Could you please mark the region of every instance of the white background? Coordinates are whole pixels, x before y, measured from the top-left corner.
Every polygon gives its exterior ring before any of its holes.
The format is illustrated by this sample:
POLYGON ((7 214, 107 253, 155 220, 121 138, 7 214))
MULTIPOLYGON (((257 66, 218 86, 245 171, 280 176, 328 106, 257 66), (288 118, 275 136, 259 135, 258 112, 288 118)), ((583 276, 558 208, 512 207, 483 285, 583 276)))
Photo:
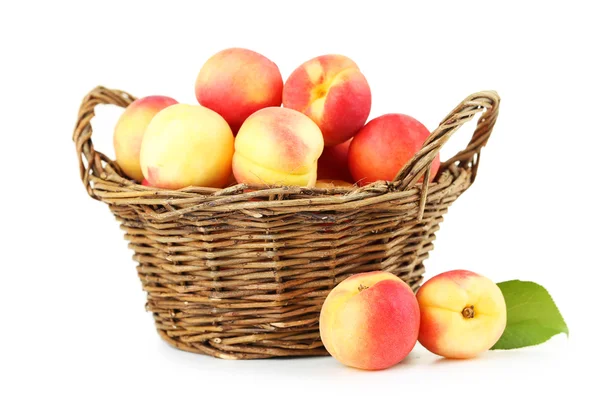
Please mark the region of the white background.
MULTIPOLYGON (((391 398, 517 398, 540 394, 567 394, 592 388, 592 366, 598 361, 598 172, 600 80, 598 11, 577 2, 519 2, 518 7, 499 2, 436 4, 413 1, 409 7, 389 1, 250 2, 73 2, 3 1, 0 12, 1 228, 0 398, 146 398, 375 398, 380 392, 391 398), (80 101, 96 84, 125 90, 137 96, 164 94, 194 104, 194 79, 203 62, 215 52, 230 46, 248 47, 276 61, 285 79, 298 64, 323 53, 341 53, 356 60, 373 89, 372 117, 388 112, 408 113, 432 128, 469 93, 487 89, 497 90, 502 99, 499 121, 482 156, 477 182, 450 209, 427 265, 427 278, 449 269, 467 268, 499 281, 517 278, 539 282, 551 292, 572 331, 568 338, 563 334, 536 348, 489 353, 470 361, 444 361, 418 346, 405 362, 389 370, 372 373, 348 369, 331 358, 249 361, 225 361, 174 350, 162 342, 155 331, 126 241, 106 206, 89 198, 79 180, 75 150, 71 137, 80 101)), ((112 156, 111 131, 120 111, 110 108, 100 110, 94 123, 96 148, 112 156)), ((465 145, 472 131, 472 125, 463 128, 441 153, 444 159, 465 145)))

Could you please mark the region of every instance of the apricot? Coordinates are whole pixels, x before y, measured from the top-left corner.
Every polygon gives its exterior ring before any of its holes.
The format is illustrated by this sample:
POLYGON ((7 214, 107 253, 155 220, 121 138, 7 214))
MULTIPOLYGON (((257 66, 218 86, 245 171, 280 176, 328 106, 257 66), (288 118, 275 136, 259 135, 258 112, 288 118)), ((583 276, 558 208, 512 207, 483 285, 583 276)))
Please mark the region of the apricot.
POLYGON ((177 101, 168 96, 148 96, 137 99, 130 104, 121 115, 115 126, 113 134, 113 145, 115 152, 117 163, 128 177, 140 182, 142 181, 143 177, 139 159, 142 139, 146 128, 152 119, 158 112, 167 107, 177 103, 177 101))
POLYGON ((234 148, 234 137, 228 124, 218 113, 199 105, 176 104, 161 111, 152 119, 146 130, 141 146, 140 159, 143 175, 151 186, 168 189, 178 189, 189 186, 197 186, 221 188, 227 184, 231 175, 231 165, 234 148))
POLYGON ((279 185, 312 186, 316 183, 317 169, 317 161, 323 150, 323 137, 317 125, 308 117, 297 111, 281 107, 269 107, 260 110, 251 115, 241 127, 235 139, 235 152, 233 156, 233 172, 237 182, 258 185, 279 185))
MULTIPOLYGON (((396 175, 412 158, 421 148, 430 133, 428 129, 420 122, 411 116, 395 113, 380 116, 368 122, 353 138, 348 153, 348 163, 352 178, 362 186, 381 180, 386 181, 392 181, 396 175)), ((433 160, 431 171, 430 182, 434 178, 439 169, 440 163, 439 153, 433 160)))
POLYGON ((421 315, 419 341, 424 347, 433 353, 443 357, 461 359, 472 358, 488 350, 498 341, 505 329, 507 320, 506 304, 500 288, 491 280, 476 273, 464 270, 453 270, 438 275, 425 282, 416 295, 421 315))
POLYGON ((348 167, 348 152, 352 139, 347 140, 347 141, 335 146, 325 147, 318 161, 317 180, 337 180, 349 182, 354 182, 353 178, 348 167))
POLYGON ((294 70, 285 82, 283 89, 283 106, 303 112, 316 122, 323 134, 325 146, 333 146, 344 142, 351 138, 365 123, 371 111, 371 92, 370 87, 366 79, 355 62, 349 58, 342 55, 329 54, 317 57, 307 61, 294 70))
POLYGON ((419 331, 419 307, 412 289, 403 281, 395 275, 381 271, 354 274, 338 284, 327 296, 320 314, 319 326, 322 342, 329 353, 337 360, 346 366, 368 370, 379 370, 388 368, 402 361, 412 350, 416 344, 419 331))
POLYGON ((195 93, 198 103, 215 111, 225 118, 235 135, 246 118, 260 109, 272 106, 280 106, 282 101, 283 80, 278 66, 266 57, 252 50, 241 48, 229 48, 216 53, 207 60, 200 70, 195 83, 195 93))

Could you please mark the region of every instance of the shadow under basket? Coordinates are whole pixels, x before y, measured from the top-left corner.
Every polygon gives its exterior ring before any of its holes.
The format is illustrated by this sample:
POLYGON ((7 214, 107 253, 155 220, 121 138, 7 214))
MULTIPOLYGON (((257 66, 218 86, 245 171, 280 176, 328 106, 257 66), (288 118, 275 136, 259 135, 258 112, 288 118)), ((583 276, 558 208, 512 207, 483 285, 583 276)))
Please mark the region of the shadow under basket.
POLYGON ((468 97, 449 113, 427 139, 422 148, 391 182, 378 182, 362 187, 347 188, 259 187, 243 184, 220 189, 192 187, 179 190, 164 190, 143 186, 126 178, 116 162, 93 148, 91 123, 96 105, 110 104, 125 107, 136 99, 128 93, 99 86, 92 90, 82 101, 73 138, 79 159, 81 179, 91 197, 107 204, 125 232, 147 300, 146 308, 152 313, 158 333, 167 342, 178 349, 228 359, 248 359, 293 356, 328 355, 319 337, 319 315, 322 304, 331 289, 351 274, 379 270, 391 272, 406 282, 416 291, 423 281, 424 263, 432 249, 436 232, 448 208, 475 180, 481 150, 487 142, 497 118, 500 99, 495 91, 478 92, 468 97), (481 112, 473 137, 465 149, 443 163, 430 184, 431 163, 455 130, 481 112))

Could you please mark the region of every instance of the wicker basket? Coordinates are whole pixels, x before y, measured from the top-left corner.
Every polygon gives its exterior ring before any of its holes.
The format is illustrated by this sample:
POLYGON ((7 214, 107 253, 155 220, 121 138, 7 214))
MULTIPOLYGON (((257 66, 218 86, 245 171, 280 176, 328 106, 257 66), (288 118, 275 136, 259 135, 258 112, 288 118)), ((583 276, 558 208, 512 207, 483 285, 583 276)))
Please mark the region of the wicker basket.
POLYGON ((90 196, 107 204, 121 225, 138 266, 137 271, 147 296, 146 309, 152 312, 158 332, 165 341, 179 349, 226 359, 249 359, 288 356, 328 355, 319 338, 318 323, 320 308, 329 290, 351 274, 380 269, 394 273, 416 290, 421 283, 424 270, 423 262, 431 251, 436 232, 448 208, 475 180, 481 150, 490 136, 498 114, 499 98, 493 90, 467 96, 442 122, 411 161, 399 172, 393 182, 378 182, 359 188, 312 189, 297 187, 257 187, 241 184, 223 189, 189 188, 174 191, 151 189, 126 179, 116 163, 93 148, 91 123, 96 105, 109 104, 125 107, 136 99, 126 92, 97 87, 83 99, 73 137, 79 159, 81 179, 90 196), (431 161, 455 131, 482 110, 476 130, 467 148, 443 163, 433 182, 429 183, 431 161))

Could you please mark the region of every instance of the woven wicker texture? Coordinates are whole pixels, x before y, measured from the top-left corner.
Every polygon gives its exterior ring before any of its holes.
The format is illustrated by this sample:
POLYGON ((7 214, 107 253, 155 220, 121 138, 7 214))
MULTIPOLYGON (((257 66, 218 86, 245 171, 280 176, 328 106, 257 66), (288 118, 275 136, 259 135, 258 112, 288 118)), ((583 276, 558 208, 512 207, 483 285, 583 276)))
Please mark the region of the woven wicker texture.
POLYGON ((319 338, 318 322, 321 305, 330 290, 349 275, 363 271, 384 270, 394 273, 416 290, 422 282, 423 263, 432 249, 436 231, 449 207, 474 181, 482 148, 486 144, 497 118, 500 99, 494 91, 479 92, 468 97, 446 116, 412 160, 400 171, 393 182, 378 182, 359 188, 314 189, 295 187, 257 187, 241 184, 224 189, 190 188, 179 190, 154 190, 126 179, 115 162, 93 148, 91 123, 96 105, 110 104, 125 107, 136 98, 125 92, 97 86, 83 99, 73 137, 79 160, 81 178, 90 196, 108 205, 124 231, 137 263, 137 272, 147 296, 146 308, 154 315, 156 328, 163 339, 179 349, 227 359, 245 359, 327 354, 319 338), (482 111, 476 130, 466 149, 443 163, 434 181, 428 184, 431 163, 441 148, 457 129, 482 111))

